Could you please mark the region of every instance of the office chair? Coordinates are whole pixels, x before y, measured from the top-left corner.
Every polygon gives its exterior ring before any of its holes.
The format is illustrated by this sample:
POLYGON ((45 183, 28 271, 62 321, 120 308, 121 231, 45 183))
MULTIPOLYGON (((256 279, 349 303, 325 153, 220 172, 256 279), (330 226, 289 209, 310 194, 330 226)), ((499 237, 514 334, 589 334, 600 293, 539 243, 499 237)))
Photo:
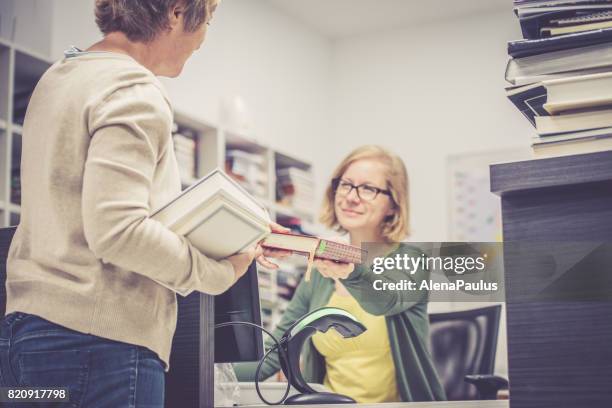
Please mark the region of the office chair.
POLYGON ((430 344, 435 366, 449 400, 496 399, 498 390, 508 388, 508 382, 503 378, 493 375, 501 310, 501 305, 463 311, 430 314, 430 344))
POLYGON ((6 308, 6 289, 5 285, 6 279, 6 265, 10 244, 16 229, 16 227, 12 227, 8 228, 0 228, 0 319, 4 316, 6 308))

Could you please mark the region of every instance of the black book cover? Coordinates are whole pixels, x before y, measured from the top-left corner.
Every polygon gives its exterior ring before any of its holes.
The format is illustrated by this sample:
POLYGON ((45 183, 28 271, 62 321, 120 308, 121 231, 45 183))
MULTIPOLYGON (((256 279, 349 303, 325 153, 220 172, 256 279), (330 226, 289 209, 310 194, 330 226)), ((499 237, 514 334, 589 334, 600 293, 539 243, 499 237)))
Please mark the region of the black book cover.
MULTIPOLYGON (((523 37, 526 39, 537 39, 542 38, 540 30, 544 27, 551 25, 551 20, 585 16, 599 12, 612 10, 612 2, 608 2, 607 6, 602 4, 602 8, 596 9, 580 9, 578 5, 575 10, 566 10, 544 11, 535 14, 519 17, 519 21, 523 37)), ((514 12, 518 15, 517 8, 514 12)))
POLYGON ((535 116, 550 116, 548 112, 542 107, 547 101, 547 93, 546 88, 542 85, 538 85, 540 86, 512 87, 506 89, 508 93, 507 97, 528 120, 535 128, 535 116), (525 87, 524 91, 512 93, 513 90, 518 90, 525 87))
POLYGON ((514 58, 519 58, 551 52, 599 44, 601 43, 612 42, 612 28, 602 29, 539 39, 510 41, 508 44, 508 54, 514 58))

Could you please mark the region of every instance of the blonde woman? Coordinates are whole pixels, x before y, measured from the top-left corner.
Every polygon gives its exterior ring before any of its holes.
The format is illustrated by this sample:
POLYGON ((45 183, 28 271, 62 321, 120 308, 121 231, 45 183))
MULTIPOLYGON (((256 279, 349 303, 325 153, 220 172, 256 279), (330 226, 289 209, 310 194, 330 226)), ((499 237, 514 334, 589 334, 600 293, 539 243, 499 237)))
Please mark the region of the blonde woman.
MULTIPOLYGON (((415 294, 399 291, 376 291, 371 283, 376 279, 391 282, 411 278, 406 272, 392 270, 376 276, 366 265, 341 264, 328 261, 316 261, 316 271, 309 282, 301 281, 274 334, 280 337, 291 324, 307 313, 325 306, 339 307, 352 313, 367 327, 367 331, 356 338, 344 339, 332 330, 314 335, 306 345, 302 357, 304 378, 309 382, 323 383, 331 391, 350 396, 359 402, 421 401, 444 400, 445 394, 436 374, 428 348, 427 293, 415 294)), ((422 255, 417 248, 406 245, 392 245, 407 238, 409 227, 408 180, 405 165, 399 157, 378 146, 363 146, 353 151, 338 166, 326 191, 321 220, 327 226, 347 233, 352 245, 359 246, 365 243, 382 243, 397 251, 417 256, 422 255)), ((269 377, 279 370, 278 355, 273 355, 262 367, 263 377, 269 377)), ((253 381, 253 365, 242 365, 235 367, 240 379, 253 381)))

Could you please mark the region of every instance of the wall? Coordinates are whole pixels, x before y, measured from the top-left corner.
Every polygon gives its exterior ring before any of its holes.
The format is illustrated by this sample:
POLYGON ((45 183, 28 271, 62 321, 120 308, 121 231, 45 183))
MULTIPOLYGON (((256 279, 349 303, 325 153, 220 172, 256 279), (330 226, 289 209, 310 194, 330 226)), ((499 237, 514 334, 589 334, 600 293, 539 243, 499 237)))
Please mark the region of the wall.
POLYGON ((16 43, 32 51, 45 55, 49 55, 51 45, 50 41, 51 23, 52 21, 50 17, 52 11, 53 3, 47 0, 2 0, 0 3, 0 37, 16 43), (36 26, 36 30, 31 29, 36 26))
POLYGON ((506 41, 522 37, 516 20, 510 7, 502 13, 475 15, 468 18, 430 22, 409 28, 344 40, 336 43, 334 55, 333 133, 338 157, 357 145, 374 142, 384 144, 400 154, 407 164, 410 177, 413 235, 413 241, 438 241, 447 239, 447 209, 446 158, 451 154, 527 145, 534 131, 504 96, 504 70, 507 58, 506 41))
MULTIPOLYGON (((163 80, 176 109, 201 119, 218 123, 220 102, 240 96, 247 106, 248 116, 252 118, 252 134, 260 141, 295 156, 313 161, 326 153, 320 151, 321 141, 326 140, 330 123, 331 62, 332 42, 301 25, 264 1, 240 0, 224 0, 216 12, 204 46, 190 58, 180 78, 163 80)), ((52 51, 53 58, 60 58, 64 49, 71 45, 86 47, 100 38, 93 16, 93 2, 77 0, 55 0, 52 51)))

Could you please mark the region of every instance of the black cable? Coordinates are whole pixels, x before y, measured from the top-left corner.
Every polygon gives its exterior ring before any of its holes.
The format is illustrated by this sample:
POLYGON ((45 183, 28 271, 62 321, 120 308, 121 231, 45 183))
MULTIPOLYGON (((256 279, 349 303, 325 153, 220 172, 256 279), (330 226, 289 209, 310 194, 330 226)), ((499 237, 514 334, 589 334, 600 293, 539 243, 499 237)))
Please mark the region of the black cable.
POLYGON ((244 325, 259 329, 264 332, 274 341, 275 345, 267 351, 259 362, 256 371, 255 385, 256 391, 260 399, 267 405, 279 405, 283 403, 289 394, 291 386, 291 371, 288 366, 289 362, 285 351, 281 346, 277 338, 270 332, 261 326, 250 322, 234 321, 236 322, 228 322, 216 324, 215 329, 229 326, 244 325), (284 359, 288 368, 287 373, 287 386, 283 396, 278 402, 270 402, 264 398, 259 387, 259 375, 264 362, 271 352, 276 350, 278 350, 279 355, 279 359, 284 359))

